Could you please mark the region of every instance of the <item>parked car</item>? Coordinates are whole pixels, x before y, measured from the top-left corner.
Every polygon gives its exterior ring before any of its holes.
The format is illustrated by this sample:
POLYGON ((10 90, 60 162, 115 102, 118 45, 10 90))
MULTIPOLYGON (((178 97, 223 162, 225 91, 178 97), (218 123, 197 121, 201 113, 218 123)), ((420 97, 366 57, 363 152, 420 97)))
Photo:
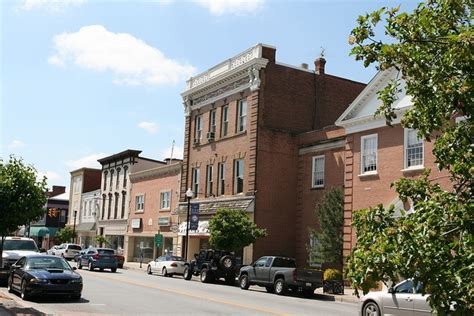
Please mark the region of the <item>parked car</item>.
POLYGON ((10 266, 12 265, 22 257, 29 254, 34 254, 39 252, 36 242, 32 239, 23 237, 10 236, 5 238, 3 247, 2 258, 3 263, 0 267, 0 280, 7 280, 10 273, 10 266))
POLYGON ((291 258, 276 256, 266 256, 260 258, 251 265, 242 267, 239 274, 239 282, 241 289, 246 290, 252 285, 257 285, 265 287, 268 292, 283 295, 289 290, 301 292, 306 296, 310 296, 314 294, 315 289, 323 286, 323 271, 302 269, 297 269, 295 259, 291 258))
POLYGON ((8 279, 7 288, 9 292, 18 291, 22 299, 27 300, 35 296, 52 295, 67 295, 76 300, 80 299, 83 286, 82 277, 74 271, 77 268, 71 268, 67 261, 63 258, 50 255, 41 255, 37 254, 21 257, 11 268, 10 275, 8 279))
POLYGON ((206 283, 214 282, 219 279, 224 278, 227 284, 232 285, 234 284, 238 269, 237 266, 235 257, 233 253, 228 251, 216 250, 209 249, 207 250, 201 250, 199 253, 195 254, 195 258, 189 264, 185 266, 184 273, 184 279, 189 281, 192 277, 192 275, 200 276, 201 282, 206 283))
POLYGON ((152 261, 149 262, 147 266, 147 273, 150 274, 155 273, 159 273, 164 276, 172 277, 174 275, 183 275, 185 269, 186 263, 183 258, 176 256, 168 255, 164 255, 166 256, 161 256, 152 261))
POLYGON ((64 257, 62 258, 69 259, 74 259, 77 254, 83 249, 80 245, 68 243, 63 243, 54 251, 54 255, 64 257))
POLYGON ((370 315, 384 315, 388 314, 393 315, 431 315, 432 313, 431 308, 427 301, 429 294, 421 295, 423 286, 419 281, 416 286, 412 279, 408 279, 399 283, 393 287, 383 291, 371 292, 361 298, 359 304, 359 315, 369 316, 370 315))
POLYGON ((115 255, 117 259, 118 264, 118 268, 122 269, 124 264, 125 258, 123 255, 119 254, 116 252, 115 251, 115 255))
POLYGON ((90 271, 92 271, 96 268, 99 268, 101 272, 105 269, 111 269, 112 272, 116 272, 118 266, 118 262, 113 249, 105 248, 88 248, 86 253, 79 258, 78 264, 78 268, 82 269, 83 266, 87 266, 90 271))
POLYGON ((78 263, 81 256, 85 254, 86 254, 87 250, 88 249, 82 249, 80 252, 75 255, 74 260, 77 264, 78 263))
POLYGON ((47 249, 47 254, 50 255, 55 255, 55 253, 59 247, 59 245, 56 245, 52 246, 48 251, 47 249))

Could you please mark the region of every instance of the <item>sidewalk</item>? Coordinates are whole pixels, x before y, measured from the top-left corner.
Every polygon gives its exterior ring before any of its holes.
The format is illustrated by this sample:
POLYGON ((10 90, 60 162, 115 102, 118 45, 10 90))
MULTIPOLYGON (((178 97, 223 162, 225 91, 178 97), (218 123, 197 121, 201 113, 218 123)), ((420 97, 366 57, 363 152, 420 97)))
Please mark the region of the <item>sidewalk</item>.
POLYGON ((6 289, 2 287, 0 290, 0 316, 12 316, 16 315, 29 316, 42 316, 47 315, 33 308, 29 307, 25 307, 12 298, 13 294, 9 294, 6 289))
MULTIPOLYGON (((328 301, 333 301, 349 303, 358 304, 359 300, 357 296, 353 295, 353 288, 344 288, 344 294, 339 295, 323 293, 323 289, 319 288, 315 290, 315 294, 317 299, 328 301)), ((146 273, 147 267, 147 262, 142 263, 142 267, 140 268, 140 262, 124 262, 124 270, 132 270, 143 271, 143 273, 146 273)))

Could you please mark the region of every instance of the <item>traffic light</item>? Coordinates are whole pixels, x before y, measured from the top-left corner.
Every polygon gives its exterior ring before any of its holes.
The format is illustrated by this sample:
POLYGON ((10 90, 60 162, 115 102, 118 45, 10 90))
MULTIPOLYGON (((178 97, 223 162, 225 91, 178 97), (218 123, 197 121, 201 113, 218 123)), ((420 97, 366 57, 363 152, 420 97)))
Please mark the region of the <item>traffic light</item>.
POLYGON ((57 213, 56 208, 50 208, 48 211, 48 216, 51 217, 56 217, 57 215, 57 213))

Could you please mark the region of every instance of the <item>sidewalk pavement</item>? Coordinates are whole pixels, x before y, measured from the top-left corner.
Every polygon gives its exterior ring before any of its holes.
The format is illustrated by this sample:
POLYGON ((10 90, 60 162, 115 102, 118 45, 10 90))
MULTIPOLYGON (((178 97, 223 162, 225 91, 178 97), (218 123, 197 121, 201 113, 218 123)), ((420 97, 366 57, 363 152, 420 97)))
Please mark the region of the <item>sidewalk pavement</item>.
POLYGON ((17 315, 28 316, 42 316, 47 315, 33 308, 29 307, 24 307, 10 296, 15 294, 8 294, 6 288, 0 288, 0 316, 13 316, 17 315))
MULTIPOLYGON (((353 288, 344 287, 344 294, 333 294, 323 293, 323 289, 319 288, 315 290, 316 298, 321 300, 343 302, 357 304, 359 300, 357 296, 353 295, 353 288)), ((131 270, 142 271, 146 274, 147 266, 147 262, 143 262, 140 269, 140 262, 125 262, 123 268, 126 270, 131 270)))

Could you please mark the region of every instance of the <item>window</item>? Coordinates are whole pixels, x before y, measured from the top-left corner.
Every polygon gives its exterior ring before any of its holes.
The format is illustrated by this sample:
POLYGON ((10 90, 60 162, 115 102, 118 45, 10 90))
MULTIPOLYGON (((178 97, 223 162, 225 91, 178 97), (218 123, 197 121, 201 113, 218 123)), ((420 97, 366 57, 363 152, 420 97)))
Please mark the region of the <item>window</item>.
POLYGON ((105 217, 105 207, 106 201, 106 197, 105 193, 102 197, 102 219, 106 218, 105 217))
MULTIPOLYGON (((121 216, 122 220, 125 216, 125 206, 126 196, 126 192, 124 191, 122 191, 122 199, 121 216)), ((125 168, 124 171, 126 170, 125 168)))
POLYGON ((112 188, 113 180, 114 171, 113 168, 110 172, 110 180, 109 189, 111 192, 112 188))
POLYGON ((74 188, 73 186, 74 190, 73 189, 74 193, 79 193, 81 190, 81 178, 80 176, 76 176, 74 179, 74 188))
POLYGON ((121 168, 117 168, 116 183, 116 189, 119 189, 120 178, 120 174, 121 168))
POLYGON ((227 136, 228 132, 228 105, 226 105, 222 107, 221 127, 221 137, 223 137, 227 136))
POLYGON ((170 209, 170 202, 171 192, 167 191, 169 192, 161 192, 160 195, 160 208, 163 209, 170 209))
POLYGON ((137 212, 141 211, 141 213, 144 209, 144 195, 137 195, 135 199, 135 211, 137 212))
POLYGON ((313 157, 312 162, 312 187, 315 188, 319 188, 324 187, 324 181, 325 161, 325 157, 326 156, 323 155, 319 156, 313 157))
POLYGON ((108 171, 104 171, 104 180, 103 189, 105 192, 107 185, 107 179, 108 171))
POLYGON ((119 197, 119 193, 115 193, 115 197, 114 212, 114 219, 117 219, 118 213, 119 197))
POLYGON ((194 197, 198 197, 199 189, 199 184, 200 172, 199 168, 193 168, 192 177, 192 188, 193 186, 194 197))
POLYGON ((238 103, 238 117, 237 132, 242 132, 246 130, 246 126, 247 106, 247 100, 240 100, 238 103))
POLYGON ((404 168, 411 168, 419 166, 423 166, 423 139, 418 137, 416 130, 410 129, 405 129, 405 151, 404 168))
POLYGON ((209 132, 211 132, 215 133, 216 131, 216 110, 211 110, 209 116, 209 132))
POLYGON ((361 137, 361 174, 368 173, 373 173, 377 171, 377 134, 370 135, 361 137))
POLYGON ((244 161, 243 159, 239 159, 234 161, 234 194, 242 193, 243 192, 244 172, 244 161))
POLYGON ((123 184, 123 188, 126 188, 127 184, 127 176, 128 166, 125 166, 124 169, 123 184))
POLYGON ((225 163, 219 163, 218 166, 218 195, 224 195, 225 193, 225 163))
POLYGON ((108 214, 107 219, 110 219, 111 217, 111 211, 112 199, 112 195, 113 194, 109 193, 109 199, 108 210, 108 214))
POLYGON ((195 117, 195 142, 200 142, 200 141, 202 137, 202 116, 200 115, 195 117))
POLYGON ((206 169, 206 196, 212 196, 213 194, 213 167, 212 165, 208 165, 206 169))

